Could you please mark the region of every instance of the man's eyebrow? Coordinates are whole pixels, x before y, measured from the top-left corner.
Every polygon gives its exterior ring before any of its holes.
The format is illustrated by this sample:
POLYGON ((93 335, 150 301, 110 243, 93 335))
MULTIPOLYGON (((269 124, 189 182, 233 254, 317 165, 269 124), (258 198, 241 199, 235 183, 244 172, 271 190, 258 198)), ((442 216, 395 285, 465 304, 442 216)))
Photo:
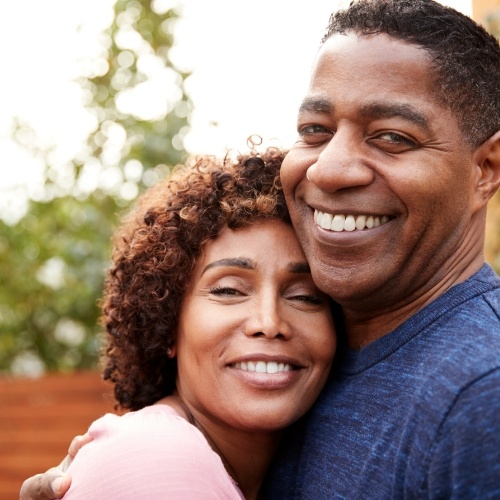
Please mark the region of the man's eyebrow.
MULTIPOLYGON (((429 131, 429 123, 426 116, 410 104, 402 103, 372 103, 362 107, 360 111, 360 116, 379 119, 396 117, 400 117, 415 124, 429 131)), ((327 114, 333 113, 334 109, 334 104, 328 99, 320 97, 306 97, 302 102, 299 109, 299 113, 308 112, 327 114)))
POLYGON ((203 270, 202 275, 208 270, 215 267, 235 267, 243 269, 256 269, 255 263, 251 259, 241 258, 225 258, 227 259, 222 259, 212 262, 206 266, 203 270))
POLYGON ((424 129, 429 130, 429 123, 426 116, 411 105, 403 103, 374 103, 363 106, 360 111, 361 116, 378 119, 398 117, 413 123, 424 129))
POLYGON ((311 112, 328 114, 332 113, 334 107, 330 100, 324 98, 316 97, 306 97, 302 102, 299 109, 299 113, 307 112, 311 112))

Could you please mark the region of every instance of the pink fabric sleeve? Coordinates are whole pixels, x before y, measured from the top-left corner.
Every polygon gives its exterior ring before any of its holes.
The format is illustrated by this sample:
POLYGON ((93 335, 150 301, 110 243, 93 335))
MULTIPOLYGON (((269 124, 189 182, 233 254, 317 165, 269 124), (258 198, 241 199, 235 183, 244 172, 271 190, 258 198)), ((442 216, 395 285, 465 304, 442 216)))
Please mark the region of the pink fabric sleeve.
POLYGON ((89 429, 94 439, 79 451, 68 471, 72 478, 72 484, 64 500, 87 500, 92 499, 107 500, 168 499, 178 500, 195 499, 240 500, 244 498, 240 491, 226 471, 219 456, 212 450, 201 432, 182 418, 171 408, 165 405, 156 405, 120 416, 109 414, 94 422, 89 429))

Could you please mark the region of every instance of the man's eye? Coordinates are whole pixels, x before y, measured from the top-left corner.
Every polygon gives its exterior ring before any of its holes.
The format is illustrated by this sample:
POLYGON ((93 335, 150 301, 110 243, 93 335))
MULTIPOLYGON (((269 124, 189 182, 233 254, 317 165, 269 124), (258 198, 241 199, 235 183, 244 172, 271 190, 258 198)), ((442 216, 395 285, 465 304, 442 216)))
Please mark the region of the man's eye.
POLYGON ((397 133, 393 132, 386 132, 375 137, 374 139, 375 141, 379 140, 388 142, 396 144, 405 145, 411 147, 416 147, 417 143, 409 138, 397 133))
POLYGON ((302 137, 310 135, 323 134, 332 134, 331 130, 321 125, 315 124, 313 125, 309 125, 299 128, 299 135, 302 137))

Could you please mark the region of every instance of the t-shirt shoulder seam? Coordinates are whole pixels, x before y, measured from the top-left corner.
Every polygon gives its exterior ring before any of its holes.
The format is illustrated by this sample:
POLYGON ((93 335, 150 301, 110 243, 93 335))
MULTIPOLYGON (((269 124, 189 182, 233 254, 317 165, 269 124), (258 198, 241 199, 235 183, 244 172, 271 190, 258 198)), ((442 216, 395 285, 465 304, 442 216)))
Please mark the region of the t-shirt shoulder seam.
POLYGON ((500 320, 500 315, 498 310, 494 306, 489 299, 489 298, 487 295, 483 295, 483 299, 487 304, 495 316, 500 320))

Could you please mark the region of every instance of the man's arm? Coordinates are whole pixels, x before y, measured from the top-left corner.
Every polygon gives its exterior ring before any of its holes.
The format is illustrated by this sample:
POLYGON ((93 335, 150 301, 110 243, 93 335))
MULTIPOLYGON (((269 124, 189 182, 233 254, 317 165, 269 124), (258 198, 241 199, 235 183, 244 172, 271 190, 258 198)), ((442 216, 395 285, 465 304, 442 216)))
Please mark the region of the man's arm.
POLYGON ((82 446, 93 440, 89 434, 81 436, 76 436, 72 441, 68 450, 68 454, 58 466, 48 469, 45 473, 36 475, 29 478, 24 481, 20 491, 20 500, 50 500, 62 498, 69 488, 71 483, 71 477, 66 472, 70 464, 82 446))

